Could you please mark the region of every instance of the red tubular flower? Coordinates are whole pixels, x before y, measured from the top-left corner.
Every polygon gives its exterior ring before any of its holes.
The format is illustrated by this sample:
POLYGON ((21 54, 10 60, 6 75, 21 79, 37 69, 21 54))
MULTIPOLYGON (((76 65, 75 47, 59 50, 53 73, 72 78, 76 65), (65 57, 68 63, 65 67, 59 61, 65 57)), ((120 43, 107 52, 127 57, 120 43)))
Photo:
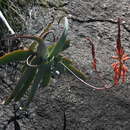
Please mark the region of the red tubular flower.
POLYGON ((120 78, 122 78, 122 83, 125 83, 126 81, 126 73, 128 72, 128 68, 126 67, 125 62, 126 61, 129 59, 130 59, 130 57, 128 57, 127 53, 126 55, 124 49, 121 45, 121 40, 120 31, 121 33, 120 27, 121 21, 118 17, 118 33, 116 45, 116 51, 115 49, 117 56, 112 56, 112 58, 118 60, 118 62, 113 63, 112 66, 113 69, 115 74, 114 75, 114 84, 117 85, 118 85, 120 78))
POLYGON ((92 40, 89 39, 91 38, 87 38, 85 39, 89 41, 92 48, 92 57, 93 59, 92 64, 92 68, 96 71, 97 71, 96 64, 97 59, 96 61, 95 51, 95 47, 92 41, 92 40))

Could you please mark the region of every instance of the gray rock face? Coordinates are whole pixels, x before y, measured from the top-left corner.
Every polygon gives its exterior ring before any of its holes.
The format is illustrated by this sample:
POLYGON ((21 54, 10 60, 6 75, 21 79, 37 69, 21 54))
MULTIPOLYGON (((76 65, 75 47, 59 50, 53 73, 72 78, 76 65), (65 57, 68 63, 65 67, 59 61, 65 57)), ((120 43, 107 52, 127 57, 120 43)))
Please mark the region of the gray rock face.
MULTIPOLYGON (((113 73, 111 65, 114 61, 110 58, 114 53, 114 48, 116 44, 117 30, 117 26, 116 21, 118 17, 122 18, 125 21, 121 27, 122 39, 122 43, 128 55, 130 52, 130 40, 129 36, 130 12, 129 6, 130 2, 126 0, 72 0, 74 1, 69 0, 65 6, 57 8, 57 7, 44 8, 39 5, 30 4, 28 8, 28 12, 31 12, 26 21, 26 32, 34 34, 38 32, 48 22, 47 20, 51 19, 50 14, 54 13, 56 16, 58 18, 67 12, 69 14, 71 14, 71 18, 69 20, 70 25, 69 36, 68 36, 71 40, 71 46, 68 50, 64 52, 64 55, 72 59, 76 65, 86 73, 89 77, 88 82, 98 87, 100 87, 104 84, 101 82, 105 79, 107 83, 112 83, 113 81, 112 77, 113 73), (91 66, 91 46, 84 39, 86 36, 92 38, 96 47, 97 67, 101 74, 101 80, 97 74, 92 71, 91 66)), ((31 117, 31 121, 27 119, 19 121, 21 126, 22 130, 130 130, 130 89, 129 85, 130 75, 128 71, 127 84, 121 85, 108 90, 100 91, 94 90, 83 84, 76 79, 72 75, 68 74, 56 78, 56 82, 45 88, 40 88, 37 93, 33 102, 31 105, 30 110, 32 112, 31 117)), ((0 106, 1 114, 1 122, 8 118, 12 113, 9 106, 0 106)), ((58 28, 54 22, 54 27, 57 31, 58 28)), ((130 62, 129 60, 127 66, 130 67, 130 62)), ((3 93, 3 88, 0 93, 3 93)), ((0 86, 3 86, 2 82, 0 86)))

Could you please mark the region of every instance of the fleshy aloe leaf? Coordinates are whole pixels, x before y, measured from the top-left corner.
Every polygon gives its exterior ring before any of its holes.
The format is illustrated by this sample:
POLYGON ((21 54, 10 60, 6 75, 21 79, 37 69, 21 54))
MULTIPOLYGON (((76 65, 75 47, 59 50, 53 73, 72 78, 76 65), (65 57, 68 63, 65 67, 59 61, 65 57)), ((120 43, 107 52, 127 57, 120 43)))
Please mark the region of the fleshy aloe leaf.
POLYGON ((68 64, 69 65, 74 63, 69 59, 65 57, 62 56, 62 59, 61 59, 63 63, 68 64))
POLYGON ((41 85, 44 87, 48 85, 51 78, 51 69, 50 64, 44 64, 43 70, 42 83, 41 85))
POLYGON ((62 51, 65 44, 66 39, 68 32, 68 20, 65 16, 65 21, 64 30, 61 37, 58 42, 57 42, 55 46, 50 52, 48 57, 50 58, 48 59, 51 59, 57 55, 58 54, 60 54, 58 53, 62 51))
POLYGON ((26 105, 28 106, 32 100, 40 83, 44 74, 43 71, 44 66, 45 65, 41 64, 38 69, 38 71, 35 77, 34 81, 30 90, 29 96, 28 97, 28 101, 26 105))
POLYGON ((65 44, 62 50, 63 51, 70 47, 70 40, 66 40, 65 43, 65 44))
MULTIPOLYGON (((44 34, 48 32, 52 25, 53 21, 52 22, 48 24, 46 28, 42 30, 38 36, 41 38, 45 35, 44 34)), ((37 45, 36 41, 33 41, 29 47, 29 49, 35 51, 35 48, 36 50, 38 43, 37 45)), ((43 38, 43 40, 44 40, 44 39, 43 38)))
POLYGON ((87 78, 84 73, 83 73, 71 64, 69 64, 65 61, 61 62, 61 63, 71 70, 74 74, 83 80, 86 80, 87 78))
POLYGON ((7 64, 11 62, 22 61, 26 60, 28 57, 29 56, 32 54, 33 54, 33 52, 29 50, 16 50, 14 51, 13 51, 9 53, 5 54, 5 55, 0 57, 0 64, 7 64))
MULTIPOLYGON (((31 84, 33 80, 35 77, 36 76, 38 75, 35 75, 37 70, 38 70, 38 67, 32 68, 33 67, 29 67, 29 72, 28 73, 29 75, 27 79, 26 80, 26 81, 23 86, 19 91, 16 96, 15 95, 14 101, 19 101, 23 96, 24 95, 31 84)), ((40 60, 37 56, 32 62, 34 64, 39 64, 40 60)))
MULTIPOLYGON (((22 92, 21 94, 21 91, 23 91, 22 88, 23 90, 24 88, 24 91, 28 84, 28 88, 30 83, 31 85, 31 81, 32 81, 35 74, 37 68, 27 67, 24 72, 22 76, 18 82, 15 88, 12 93, 9 97, 9 99, 8 97, 4 104, 9 104, 12 100, 13 99, 19 95, 21 99, 21 95, 22 97, 24 93, 22 92)), ((35 58, 33 62, 31 63, 35 64, 39 64, 39 59, 35 58)))
POLYGON ((73 64, 73 62, 69 59, 61 55, 57 55, 54 60, 54 61, 58 63, 58 62, 62 61, 68 64, 73 64))
MULTIPOLYGON (((70 40, 66 40, 64 44, 63 49, 60 51, 63 51, 67 49, 70 45, 70 40)), ((51 52, 52 50, 53 49, 54 49, 57 44, 58 43, 55 43, 49 46, 48 47, 48 51, 51 52)))
POLYGON ((24 82, 23 86, 21 88, 17 93, 14 98, 14 101, 19 101, 23 96, 24 95, 31 84, 35 76, 36 71, 37 69, 36 68, 32 68, 30 67, 28 71, 28 77, 26 77, 26 82, 24 82))
POLYGON ((23 38, 30 39, 35 41, 37 42, 33 42, 32 45, 30 45, 29 51, 30 50, 37 53, 39 57, 40 55, 42 58, 43 59, 47 59, 48 55, 48 49, 45 44, 44 41, 45 40, 41 38, 41 37, 33 35, 16 35, 12 37, 9 38, 12 39, 10 38, 14 39, 19 38, 23 38))
MULTIPOLYGON (((23 75, 18 82, 15 88, 12 93, 9 97, 5 102, 5 104, 9 104, 12 100, 12 99, 16 97, 20 90, 26 82, 27 78, 28 79, 30 75, 29 71, 30 73, 30 69, 27 69, 23 74, 23 75)), ((32 69, 33 71, 33 68, 32 69)), ((32 72, 31 71, 31 73, 32 73, 32 72)))

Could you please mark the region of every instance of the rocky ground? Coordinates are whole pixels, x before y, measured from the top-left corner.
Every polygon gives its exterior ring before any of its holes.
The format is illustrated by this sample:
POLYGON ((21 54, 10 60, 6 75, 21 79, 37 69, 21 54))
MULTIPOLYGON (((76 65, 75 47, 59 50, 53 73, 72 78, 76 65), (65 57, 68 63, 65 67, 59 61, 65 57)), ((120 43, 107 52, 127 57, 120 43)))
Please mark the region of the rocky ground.
MULTIPOLYGON (((21 7, 21 11, 23 9, 25 14, 22 14, 24 21, 24 28, 21 33, 37 34, 41 30, 42 26, 46 24, 51 19, 50 15, 54 13, 58 20, 58 18, 63 15, 71 16, 69 19, 70 28, 68 37, 71 41, 71 45, 69 49, 63 53, 67 57, 68 57, 74 61, 75 65, 85 72, 88 77, 88 82, 93 85, 99 87, 103 86, 102 81, 105 80, 109 85, 112 81, 113 71, 110 64, 114 62, 111 58, 112 55, 114 55, 114 48, 116 44, 117 30, 118 30, 116 21, 119 18, 123 19, 123 24, 121 27, 121 31, 122 45, 124 46, 126 53, 130 54, 130 7, 129 9, 130 1, 128 0, 65 0, 61 2, 49 0, 49 2, 45 3, 44 6, 38 3, 33 2, 26 5, 25 7, 21 7), (102 79, 98 79, 98 75, 92 71, 91 66, 91 47, 88 42, 84 39, 86 36, 91 38, 93 40, 96 47, 97 67, 100 72, 102 79)), ((127 83, 107 90, 94 90, 85 85, 69 74, 62 75, 56 78, 55 82, 49 86, 45 88, 40 88, 37 93, 36 97, 30 107, 30 113, 31 111, 30 119, 19 120, 20 125, 22 130, 129 130, 130 128, 130 72, 128 72, 127 83)), ((0 105, 0 117, 1 130, 6 121, 7 123, 6 119, 13 115, 12 105, 8 106, 0 105)), ((1 80, 0 88, 1 98, 8 94, 7 90, 15 83, 13 81, 11 85, 11 79, 5 75, 6 79, 5 83, 1 80)), ((13 71, 9 72, 5 68, 1 68, 1 75, 6 74, 6 73, 11 75, 13 71)), ((11 123, 8 129, 13 130, 11 123)), ((130 61, 128 61, 127 65, 130 69, 130 61)), ((54 22, 54 28, 57 29, 57 27, 54 22)))

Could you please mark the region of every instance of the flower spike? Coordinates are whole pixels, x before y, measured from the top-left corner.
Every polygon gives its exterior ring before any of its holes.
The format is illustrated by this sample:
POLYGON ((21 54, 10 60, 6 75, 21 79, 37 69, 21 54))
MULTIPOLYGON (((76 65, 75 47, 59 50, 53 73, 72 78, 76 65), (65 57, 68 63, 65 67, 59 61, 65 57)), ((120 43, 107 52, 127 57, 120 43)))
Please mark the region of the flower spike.
POLYGON ((90 38, 87 38, 85 39, 89 41, 91 46, 92 46, 92 55, 93 61, 92 62, 92 66, 95 71, 97 71, 96 63, 97 59, 96 61, 95 50, 95 48, 94 44, 90 38))
POLYGON ((119 17, 118 19, 118 23, 117 21, 118 25, 118 33, 117 37, 116 46, 115 53, 116 51, 117 56, 112 56, 112 58, 117 60, 119 61, 114 63, 113 62, 112 67, 114 71, 114 84, 117 85, 118 85, 120 78, 122 78, 122 83, 125 83, 126 81, 126 74, 128 71, 128 69, 126 65, 125 64, 125 60, 126 62, 129 58, 130 59, 126 53, 125 55, 125 51, 124 49, 121 45, 121 33, 120 35, 121 31, 120 27, 121 23, 121 19, 119 17))

